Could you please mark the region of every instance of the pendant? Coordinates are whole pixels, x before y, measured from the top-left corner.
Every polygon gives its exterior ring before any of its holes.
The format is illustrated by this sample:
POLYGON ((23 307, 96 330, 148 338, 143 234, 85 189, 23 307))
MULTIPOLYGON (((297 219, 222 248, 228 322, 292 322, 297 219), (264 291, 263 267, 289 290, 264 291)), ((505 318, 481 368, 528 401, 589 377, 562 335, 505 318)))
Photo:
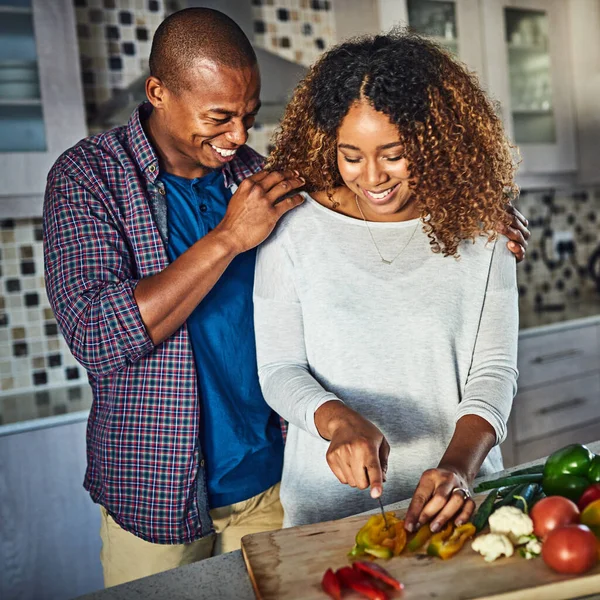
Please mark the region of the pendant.
POLYGON ((392 261, 391 260, 387 260, 383 258, 381 258, 382 262, 389 265, 390 264, 392 264, 392 261))
POLYGON ((340 205, 340 203, 336 201, 332 201, 332 207, 335 211, 340 205))

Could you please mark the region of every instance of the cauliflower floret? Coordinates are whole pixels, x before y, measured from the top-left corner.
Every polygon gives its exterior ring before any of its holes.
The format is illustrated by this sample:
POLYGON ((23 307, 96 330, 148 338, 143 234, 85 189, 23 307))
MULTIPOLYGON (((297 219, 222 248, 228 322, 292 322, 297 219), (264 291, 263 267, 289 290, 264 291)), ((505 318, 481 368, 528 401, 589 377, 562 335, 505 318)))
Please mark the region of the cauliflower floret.
POLYGON ((490 515, 489 520, 490 529, 492 533, 500 533, 506 535, 514 545, 518 545, 521 537, 531 535, 534 527, 531 518, 516 507, 508 506, 503 506, 490 515))
POLYGON ((490 534, 482 535, 476 538, 471 545, 472 549, 481 554, 487 562, 491 562, 503 555, 508 557, 512 556, 514 552, 514 548, 508 537, 505 534, 491 533, 490 534))
POLYGON ((520 549, 520 555, 529 560, 536 557, 540 555, 542 551, 542 545, 540 541, 534 536, 530 536, 525 546, 520 549))

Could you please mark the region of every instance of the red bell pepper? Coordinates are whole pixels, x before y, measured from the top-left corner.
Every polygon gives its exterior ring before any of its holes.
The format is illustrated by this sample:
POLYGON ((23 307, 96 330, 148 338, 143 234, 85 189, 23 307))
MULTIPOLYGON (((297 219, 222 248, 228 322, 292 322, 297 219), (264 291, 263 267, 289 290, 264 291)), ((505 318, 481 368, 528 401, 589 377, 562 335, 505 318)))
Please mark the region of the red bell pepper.
POLYGON ((379 565, 373 562, 355 561, 352 566, 359 571, 363 572, 383 582, 396 590, 400 591, 404 588, 403 584, 392 576, 389 572, 379 565))
POLYGON ((330 567, 325 573, 323 577, 321 582, 322 588, 332 599, 337 600, 341 600, 341 584, 338 578, 330 567))
POLYGON ((600 483, 594 483, 585 490, 577 503, 580 511, 583 511, 588 505, 597 500, 600 499, 600 483))
POLYGON ((336 574, 342 585, 359 593, 370 600, 388 600, 388 595, 381 589, 376 586, 366 575, 351 567, 346 566, 337 570, 336 574))

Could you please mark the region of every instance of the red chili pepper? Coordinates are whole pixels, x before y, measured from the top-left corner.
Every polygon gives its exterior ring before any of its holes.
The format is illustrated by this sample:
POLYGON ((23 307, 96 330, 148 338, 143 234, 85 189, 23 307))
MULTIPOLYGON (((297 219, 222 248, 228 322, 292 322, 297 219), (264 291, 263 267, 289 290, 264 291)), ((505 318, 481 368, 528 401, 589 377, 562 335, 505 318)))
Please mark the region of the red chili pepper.
POLYGON ((383 590, 379 588, 363 573, 350 567, 342 567, 335 572, 342 585, 359 593, 370 600, 388 600, 388 596, 383 590))
POLYGON ((389 572, 379 565, 373 562, 355 561, 353 564, 354 568, 371 576, 383 582, 396 590, 400 591, 404 588, 403 584, 392 576, 389 572))
POLYGON ((341 585, 340 581, 336 575, 330 567, 325 573, 323 577, 321 582, 322 588, 329 596, 335 600, 341 600, 341 585))

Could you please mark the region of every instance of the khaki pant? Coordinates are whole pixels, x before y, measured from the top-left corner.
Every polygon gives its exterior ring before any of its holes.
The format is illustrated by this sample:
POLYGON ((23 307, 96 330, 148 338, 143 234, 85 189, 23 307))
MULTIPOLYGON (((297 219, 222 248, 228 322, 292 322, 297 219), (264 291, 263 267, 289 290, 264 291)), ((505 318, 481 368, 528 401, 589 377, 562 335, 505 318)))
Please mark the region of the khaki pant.
POLYGON ((283 521, 283 511, 279 498, 279 483, 262 493, 247 500, 209 511, 217 534, 187 544, 175 545, 167 545, 150 543, 121 528, 101 505, 101 524, 100 533, 102 544, 100 556, 104 575, 105 586, 110 587, 177 567, 238 549, 241 545, 241 538, 247 534, 280 529, 283 521))

